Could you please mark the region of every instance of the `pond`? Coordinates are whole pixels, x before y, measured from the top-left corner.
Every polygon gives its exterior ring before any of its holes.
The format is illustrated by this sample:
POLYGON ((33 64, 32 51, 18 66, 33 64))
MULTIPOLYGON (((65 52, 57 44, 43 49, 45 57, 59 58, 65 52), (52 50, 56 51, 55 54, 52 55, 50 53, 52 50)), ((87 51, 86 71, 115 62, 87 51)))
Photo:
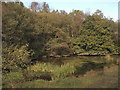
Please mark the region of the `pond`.
POLYGON ((100 72, 100 73, 104 71, 104 67, 110 67, 112 65, 118 65, 117 63, 117 59, 120 59, 120 56, 115 56, 115 55, 113 56, 108 56, 110 57, 108 58, 112 60, 107 60, 106 57, 107 56, 74 56, 68 57, 54 58, 50 57, 48 58, 44 58, 38 62, 35 63, 37 64, 32 65, 25 70, 23 72, 24 76, 26 81, 30 81, 40 79, 46 80, 48 81, 60 79, 68 77, 72 77, 72 76, 76 77, 83 76, 88 72, 92 70, 92 71, 94 70, 96 72, 100 72))
MULTIPOLYGON (((82 62, 86 61, 97 62, 105 62, 106 60, 106 56, 72 56, 68 57, 64 57, 56 58, 51 57, 47 58, 44 58, 40 61, 44 62, 48 62, 56 64, 61 64, 73 62, 82 62)), ((120 59, 120 55, 112 55, 111 58, 113 58, 115 60, 120 59)))
POLYGON ((52 58, 44 58, 42 62, 46 62, 46 63, 48 62, 55 65, 60 65, 70 63, 68 64, 72 65, 76 67, 76 74, 75 72, 76 76, 78 74, 84 74, 88 71, 92 70, 99 71, 104 69, 104 66, 107 66, 108 67, 113 64, 117 64, 117 60, 119 59, 120 61, 120 55, 113 55, 108 58, 113 60, 108 60, 107 61, 106 56, 74 56, 68 57, 54 58, 50 57, 52 58))

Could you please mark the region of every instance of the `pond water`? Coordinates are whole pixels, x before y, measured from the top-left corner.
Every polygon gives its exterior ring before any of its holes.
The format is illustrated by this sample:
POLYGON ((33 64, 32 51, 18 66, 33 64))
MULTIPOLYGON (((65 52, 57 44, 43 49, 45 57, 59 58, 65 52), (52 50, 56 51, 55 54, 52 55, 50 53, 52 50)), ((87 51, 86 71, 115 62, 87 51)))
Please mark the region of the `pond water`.
POLYGON ((112 60, 108 60, 107 61, 106 56, 74 56, 68 57, 54 58, 45 58, 44 57, 43 62, 48 62, 56 65, 60 65, 69 63, 70 65, 74 65, 76 68, 76 76, 78 74, 82 74, 82 75, 86 73, 88 71, 92 70, 99 71, 104 69, 104 66, 107 66, 108 67, 113 64, 117 65, 117 60, 120 60, 120 55, 114 55, 109 58, 111 59, 112 57, 112 60))
MULTIPOLYGON (((61 75, 59 76, 63 77, 65 76, 62 76, 65 74, 66 75, 68 69, 68 71, 70 71, 69 68, 69 67, 73 66, 71 67, 74 67, 74 72, 64 77, 72 77, 71 76, 79 77, 79 75, 82 76, 88 72, 92 70, 94 70, 96 72, 100 72, 100 75, 105 73, 102 72, 104 71, 104 67, 110 67, 112 65, 118 65, 117 62, 118 58, 120 61, 120 56, 116 55, 110 56, 108 54, 109 59, 110 59, 112 60, 108 60, 108 57, 106 60, 106 56, 72 56, 68 57, 54 58, 53 57, 45 58, 42 59, 38 62, 35 63, 39 63, 51 63, 49 64, 48 64, 48 68, 47 65, 47 64, 45 64, 45 68, 46 67, 44 70, 46 70, 46 72, 37 72, 36 74, 34 71, 34 75, 32 75, 29 79, 30 80, 39 79, 43 79, 48 81, 52 80, 52 78, 53 76, 51 75, 55 75, 54 79, 56 76, 56 74, 61 75), (55 66, 53 65, 59 65, 54 68, 53 71, 57 69, 61 71, 59 72, 51 73, 47 72, 48 70, 49 72, 49 68, 50 68, 55 66), (67 69, 66 69, 65 65, 66 67, 68 63, 69 64, 67 68, 67 69), (65 66, 64 67, 63 69, 61 65, 65 66), (52 66, 49 66, 51 65, 52 63, 52 66)), ((33 74, 33 72, 31 73, 33 74)))
MULTIPOLYGON (((67 57, 53 58, 54 57, 44 58, 43 57, 42 62, 49 62, 55 64, 59 64, 57 65, 61 64, 60 65, 65 63, 76 62, 84 62, 88 61, 95 62, 105 62, 106 60, 106 56, 69 56, 71 57, 67 57)), ((111 58, 113 58, 115 60, 120 59, 120 55, 112 55, 111 58)))

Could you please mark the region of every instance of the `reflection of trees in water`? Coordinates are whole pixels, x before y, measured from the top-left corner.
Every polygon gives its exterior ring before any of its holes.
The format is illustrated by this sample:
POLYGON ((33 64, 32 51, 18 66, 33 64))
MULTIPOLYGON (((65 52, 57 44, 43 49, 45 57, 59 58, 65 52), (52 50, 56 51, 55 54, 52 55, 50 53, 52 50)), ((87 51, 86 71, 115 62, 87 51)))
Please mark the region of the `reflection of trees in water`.
POLYGON ((76 66, 76 71, 75 75, 79 74, 83 74, 82 75, 86 73, 86 72, 91 70, 95 70, 99 71, 104 69, 104 65, 105 67, 106 63, 97 63, 89 61, 85 61, 88 63, 85 63, 81 66, 83 67, 76 66))

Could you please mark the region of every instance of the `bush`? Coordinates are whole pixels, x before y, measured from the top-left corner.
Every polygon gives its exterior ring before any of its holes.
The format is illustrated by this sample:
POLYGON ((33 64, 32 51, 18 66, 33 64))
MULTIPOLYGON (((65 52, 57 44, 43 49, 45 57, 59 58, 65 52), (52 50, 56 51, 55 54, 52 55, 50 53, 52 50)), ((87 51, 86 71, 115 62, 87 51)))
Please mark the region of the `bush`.
POLYGON ((30 58, 29 60, 30 53, 29 55, 30 52, 27 50, 27 46, 29 45, 24 45, 19 48, 16 46, 10 45, 12 46, 6 47, 4 44, 3 49, 2 60, 3 62, 2 63, 3 67, 2 65, 3 70, 3 74, 6 70, 12 71, 15 70, 13 71, 17 71, 22 68, 26 68, 27 64, 31 63, 30 62, 30 58))

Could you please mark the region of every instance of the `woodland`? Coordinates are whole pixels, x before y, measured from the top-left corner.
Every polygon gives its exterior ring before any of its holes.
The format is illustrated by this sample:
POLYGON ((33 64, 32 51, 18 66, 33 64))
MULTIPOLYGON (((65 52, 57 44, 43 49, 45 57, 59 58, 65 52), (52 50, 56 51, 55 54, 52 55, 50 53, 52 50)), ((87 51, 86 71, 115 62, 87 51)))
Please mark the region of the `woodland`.
MULTIPOLYGON (((51 77, 51 80, 54 80, 63 78, 67 77, 72 74, 75 73, 75 67, 69 64, 64 64, 60 66, 57 66, 53 64, 44 62, 44 58, 50 59, 59 58, 61 59, 67 57, 76 56, 106 56, 104 57, 111 60, 111 55, 116 55, 120 54, 120 43, 117 41, 120 41, 118 37, 118 21, 114 21, 110 18, 105 17, 101 10, 96 9, 98 10, 92 14, 88 13, 84 13, 83 11, 79 10, 73 10, 69 13, 68 13, 64 10, 58 10, 50 9, 48 4, 46 2, 40 3, 36 2, 32 2, 29 8, 25 7, 23 2, 2 2, 2 72, 4 76, 3 79, 3 85, 7 85, 4 87, 18 87, 16 86, 19 81, 23 83, 30 80, 35 78, 32 77, 42 78, 42 79, 46 77, 46 78, 51 77), (7 79, 7 76, 16 77, 16 79, 11 80, 12 78, 7 79), (40 72, 44 72, 41 75, 40 72), (23 79, 24 77, 25 81, 23 79), (23 74, 18 74, 21 73, 23 74)), ((67 61, 72 63, 73 61, 72 59, 71 61, 67 61)), ((84 71, 85 69, 84 67, 83 69, 79 69, 84 71)), ((95 64, 96 67, 99 64, 95 64)), ((76 64, 78 64, 77 61, 76 64)), ((89 64, 88 67, 89 69, 89 64)))

